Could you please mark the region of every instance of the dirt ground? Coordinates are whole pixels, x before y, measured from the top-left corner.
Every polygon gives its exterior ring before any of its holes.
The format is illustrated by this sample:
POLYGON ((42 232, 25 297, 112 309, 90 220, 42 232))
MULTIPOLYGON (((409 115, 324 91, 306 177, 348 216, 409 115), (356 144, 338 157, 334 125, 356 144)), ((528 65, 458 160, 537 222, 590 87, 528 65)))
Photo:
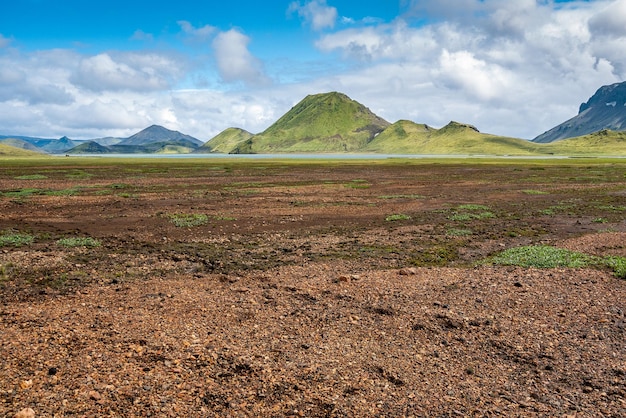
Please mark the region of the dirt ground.
POLYGON ((626 162, 562 161, 543 162, 351 161, 320 162, 185 160, 112 162, 0 165, 0 232, 31 236, 32 243, 0 245, 0 416, 87 417, 207 416, 404 417, 505 416, 626 417, 626 282, 604 268, 527 268, 493 265, 488 258, 506 249, 535 244, 550 245, 592 255, 626 257, 626 162), (61 239, 95 238, 91 246, 66 246, 61 239), (176 220, 199 221, 200 225, 176 226, 176 220))

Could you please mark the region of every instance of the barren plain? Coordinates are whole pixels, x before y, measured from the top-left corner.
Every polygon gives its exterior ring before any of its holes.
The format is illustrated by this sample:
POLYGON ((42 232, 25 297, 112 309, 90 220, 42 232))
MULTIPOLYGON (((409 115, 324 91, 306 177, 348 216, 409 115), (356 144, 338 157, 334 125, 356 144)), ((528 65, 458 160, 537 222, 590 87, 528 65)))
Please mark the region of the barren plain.
POLYGON ((493 264, 493 257, 508 249, 526 246, 548 246, 596 257, 626 258, 626 160, 435 160, 335 161, 166 159, 142 160, 68 158, 2 162, 0 175, 0 416, 73 417, 249 416, 364 417, 544 416, 549 417, 626 417, 626 282, 605 266, 543 268, 493 264))

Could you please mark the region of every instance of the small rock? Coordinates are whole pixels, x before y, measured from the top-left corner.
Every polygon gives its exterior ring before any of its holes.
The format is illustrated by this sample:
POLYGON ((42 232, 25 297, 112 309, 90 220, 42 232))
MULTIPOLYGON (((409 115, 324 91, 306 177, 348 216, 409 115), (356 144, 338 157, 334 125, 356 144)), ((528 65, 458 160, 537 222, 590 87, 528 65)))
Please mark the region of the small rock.
POLYGON ((98 401, 102 399, 102 397, 100 393, 96 391, 90 391, 89 394, 89 398, 93 400, 98 401))
POLYGON ((408 276, 409 275, 416 275, 417 273, 417 269, 412 267, 408 268, 404 268, 399 271, 399 274, 408 276))
POLYGON ((342 275, 337 278, 338 282, 349 282, 351 279, 351 277, 347 275, 342 275))
POLYGON ((57 374, 58 371, 56 367, 51 367, 50 369, 49 367, 48 374, 49 376, 53 376, 57 374))
POLYGON ((28 389, 33 386, 33 382, 32 379, 28 379, 30 380, 26 380, 20 381, 19 385, 22 390, 28 389))
POLYGON ((27 408, 23 409, 16 414, 15 414, 14 418, 33 418, 37 415, 35 415, 35 411, 31 408, 27 408))

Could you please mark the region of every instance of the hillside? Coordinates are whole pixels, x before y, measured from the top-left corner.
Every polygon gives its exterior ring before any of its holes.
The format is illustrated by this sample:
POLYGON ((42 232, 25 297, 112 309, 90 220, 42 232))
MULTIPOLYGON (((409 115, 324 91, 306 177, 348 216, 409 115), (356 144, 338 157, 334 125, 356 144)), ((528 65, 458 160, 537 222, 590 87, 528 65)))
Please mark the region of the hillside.
POLYGON ((102 145, 94 141, 88 141, 73 148, 67 151, 68 154, 105 154, 114 152, 110 148, 102 145))
POLYGON ((0 143, 0 157, 42 157, 46 155, 39 152, 32 151, 0 143))
POLYGON ((396 154, 463 154, 467 155, 478 154, 501 155, 531 155, 538 152, 542 153, 541 147, 524 140, 481 133, 473 126, 452 121, 441 129, 437 129, 421 124, 417 124, 411 121, 401 120, 388 127, 362 150, 366 152, 375 152, 396 154))
POLYGON ((143 145, 122 145, 120 144, 108 146, 101 145, 94 141, 90 141, 75 147, 67 152, 69 154, 107 154, 111 153, 126 154, 187 154, 193 152, 196 148, 195 144, 187 140, 182 139, 168 141, 147 143, 143 145))
POLYGON ((29 142, 22 139, 14 138, 6 138, 4 139, 0 139, 0 144, 2 144, 22 149, 41 153, 44 151, 29 142))
POLYGON ((173 141, 178 142, 183 141, 192 144, 194 148, 201 146, 203 142, 193 137, 181 133, 177 131, 173 131, 157 125, 153 125, 127 138, 117 144, 118 145, 131 146, 139 146, 159 142, 166 142, 173 141))
POLYGON ((617 132, 605 129, 588 135, 561 140, 546 144, 542 144, 542 148, 553 154, 560 155, 626 155, 626 131, 621 131, 617 132))
POLYGON ((389 122, 377 116, 366 107, 343 94, 335 92, 321 94, 310 95, 305 98, 262 133, 254 136, 235 148, 231 153, 272 153, 315 152, 319 153, 332 152, 350 152, 360 150, 379 133, 389 126, 389 122))
POLYGON ((580 105, 578 115, 549 130, 533 139, 533 142, 540 143, 548 143, 568 138, 582 136, 606 129, 617 131, 622 131, 626 130, 626 82, 601 87, 587 102, 580 105))
POLYGON ((251 138, 253 134, 245 130, 238 128, 228 128, 211 139, 195 151, 197 153, 228 153, 242 143, 251 138))

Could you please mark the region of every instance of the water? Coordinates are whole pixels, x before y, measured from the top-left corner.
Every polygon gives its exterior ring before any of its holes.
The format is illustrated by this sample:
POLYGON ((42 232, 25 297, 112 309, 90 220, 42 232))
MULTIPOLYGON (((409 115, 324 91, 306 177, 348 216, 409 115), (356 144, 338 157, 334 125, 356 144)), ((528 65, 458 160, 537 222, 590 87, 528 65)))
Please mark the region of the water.
POLYGON ((557 156, 553 155, 545 156, 504 156, 482 155, 456 155, 434 154, 350 154, 346 153, 340 154, 316 154, 311 153, 307 154, 77 154, 67 155, 67 157, 74 158, 94 157, 103 158, 168 159, 211 159, 215 160, 224 159, 246 159, 259 160, 266 159, 270 160, 274 159, 292 159, 296 160, 300 159, 343 160, 363 160, 404 159, 434 159, 457 158, 487 158, 491 159, 495 158, 516 159, 561 159, 572 158, 567 156, 557 156))

